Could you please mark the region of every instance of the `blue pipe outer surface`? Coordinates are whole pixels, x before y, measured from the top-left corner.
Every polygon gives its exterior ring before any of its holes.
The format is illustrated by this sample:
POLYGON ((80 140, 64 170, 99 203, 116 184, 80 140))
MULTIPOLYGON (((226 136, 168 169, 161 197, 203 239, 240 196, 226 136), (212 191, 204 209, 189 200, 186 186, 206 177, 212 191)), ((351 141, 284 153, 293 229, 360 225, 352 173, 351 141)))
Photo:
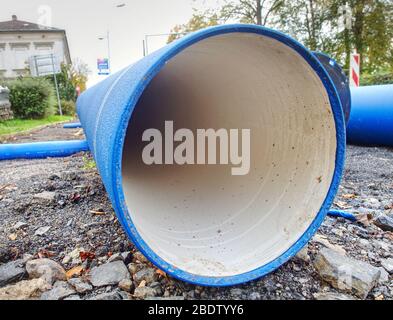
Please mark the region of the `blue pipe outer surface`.
POLYGON ((0 144, 0 160, 28 159, 42 159, 52 157, 66 157, 80 152, 89 151, 88 143, 84 140, 76 140, 74 141, 64 141, 42 142, 33 143, 15 144, 0 144))
POLYGON ((231 286, 248 282, 269 274, 294 257, 311 239, 320 227, 326 216, 336 195, 340 182, 344 165, 346 142, 345 123, 341 103, 336 89, 328 73, 312 52, 293 39, 279 32, 263 27, 253 25, 238 24, 213 27, 198 31, 182 38, 153 53, 131 66, 111 76, 83 93, 77 101, 77 107, 79 118, 82 124, 92 153, 118 218, 129 237, 139 250, 153 263, 159 268, 175 278, 197 285, 217 287, 231 286), (192 274, 171 265, 158 256, 147 244, 137 230, 128 211, 122 185, 122 155, 128 124, 139 99, 144 91, 152 80, 156 76, 169 60, 183 50, 204 39, 228 33, 244 33, 257 34, 277 40, 291 48, 303 57, 323 83, 330 100, 332 111, 336 124, 337 149, 335 170, 332 184, 324 202, 316 218, 307 230, 292 247, 275 260, 250 272, 238 275, 226 277, 209 277, 192 274))
POLYGON ((349 80, 342 68, 334 59, 324 53, 318 52, 314 52, 314 53, 329 74, 339 94, 344 113, 346 122, 347 125, 350 119, 351 109, 351 93, 350 89, 349 80))
POLYGON ((341 67, 337 62, 337 61, 330 57, 326 54, 321 52, 314 52, 314 54, 322 64, 325 68, 333 82, 340 97, 341 103, 344 113, 345 118, 345 122, 348 124, 351 113, 351 90, 349 86, 349 80, 345 73, 341 67))
POLYGON ((369 146, 388 146, 393 147, 393 85, 380 85, 378 86, 367 86, 356 88, 352 88, 352 110, 350 120, 347 131, 348 141, 351 144, 369 146))
POLYGON ((68 123, 64 125, 63 128, 66 129, 73 129, 82 128, 82 124, 80 123, 68 123))

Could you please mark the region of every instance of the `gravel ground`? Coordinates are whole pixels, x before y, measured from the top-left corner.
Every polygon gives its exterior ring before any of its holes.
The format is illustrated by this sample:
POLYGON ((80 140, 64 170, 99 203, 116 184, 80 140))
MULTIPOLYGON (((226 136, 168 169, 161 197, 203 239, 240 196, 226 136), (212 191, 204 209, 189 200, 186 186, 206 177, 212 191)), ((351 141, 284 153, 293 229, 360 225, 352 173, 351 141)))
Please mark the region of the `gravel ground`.
POLYGON ((32 131, 26 132, 22 132, 17 134, 11 135, 6 135, 0 136, 0 143, 21 143, 34 142, 54 140, 69 140, 82 139, 84 133, 79 129, 66 130, 62 128, 64 126, 61 124, 56 125, 44 126, 38 129, 32 131))
MULTIPOLYGON (((334 206, 357 214, 362 223, 331 218, 327 218, 319 233, 302 253, 275 272, 260 280, 241 286, 221 289, 196 287, 172 279, 153 267, 134 247, 125 235, 116 218, 98 173, 92 165, 88 154, 80 154, 64 159, 4 161, 0 165, 0 268, 18 259, 24 259, 24 264, 31 259, 47 258, 56 262, 67 272, 67 279, 76 278, 87 286, 86 290, 71 289, 65 292, 58 287, 67 282, 57 283, 49 293, 64 292, 60 295, 50 296, 54 299, 164 299, 249 299, 254 300, 271 299, 348 299, 363 298, 381 300, 393 298, 393 286, 392 277, 387 275, 386 261, 393 259, 393 234, 376 226, 372 220, 381 216, 390 216, 393 212, 393 150, 384 148, 371 148, 348 146, 345 176, 334 206), (356 294, 356 288, 350 289, 338 286, 319 269, 316 262, 324 247, 354 259, 354 263, 365 262, 364 266, 372 271, 379 267, 385 275, 384 281, 379 274, 363 296, 356 294), (120 279, 106 282, 102 279, 92 279, 100 276, 98 266, 114 266, 118 262, 127 267, 128 271, 119 284, 120 279), (95 285, 93 281, 104 281, 104 284, 95 285)), ((10 140, 20 142, 35 141, 39 139, 69 139, 82 138, 80 130, 64 130, 59 126, 52 126, 34 133, 18 135, 10 140)), ((20 278, 8 280, 2 285, 16 286, 19 281, 33 276, 28 270, 20 278)), ((8 286, 4 293, 0 287, 0 298, 6 298, 10 290, 8 286)), ((24 298, 36 299, 40 296, 32 294, 24 298)), ((117 275, 123 271, 109 270, 117 275)), ((41 298, 48 298, 48 291, 41 298)))

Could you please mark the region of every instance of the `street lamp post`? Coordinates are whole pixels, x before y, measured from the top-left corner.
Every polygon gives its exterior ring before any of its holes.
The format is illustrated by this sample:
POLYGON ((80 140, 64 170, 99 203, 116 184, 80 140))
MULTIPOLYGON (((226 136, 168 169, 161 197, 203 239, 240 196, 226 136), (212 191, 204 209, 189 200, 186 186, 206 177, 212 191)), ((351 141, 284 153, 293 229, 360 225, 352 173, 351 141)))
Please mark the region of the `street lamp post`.
POLYGON ((145 35, 145 38, 143 42, 143 52, 144 56, 148 55, 149 53, 149 49, 148 44, 149 38, 154 37, 170 36, 173 35, 184 35, 189 34, 186 32, 182 32, 184 33, 173 33, 155 34, 151 34, 145 35))
MULTIPOLYGON (((111 51, 110 36, 110 32, 108 27, 106 36, 97 38, 100 40, 107 40, 107 45, 108 63, 108 70, 110 74, 111 72, 111 67, 112 63, 111 56, 111 51)), ((122 4, 118 4, 114 7, 119 8, 123 8, 127 5, 124 3, 120 3, 122 4)))
POLYGON ((108 62, 108 68, 109 74, 111 71, 111 58, 110 41, 110 32, 108 28, 106 37, 100 37, 97 39, 101 40, 105 40, 106 38, 107 42, 107 46, 108 62))

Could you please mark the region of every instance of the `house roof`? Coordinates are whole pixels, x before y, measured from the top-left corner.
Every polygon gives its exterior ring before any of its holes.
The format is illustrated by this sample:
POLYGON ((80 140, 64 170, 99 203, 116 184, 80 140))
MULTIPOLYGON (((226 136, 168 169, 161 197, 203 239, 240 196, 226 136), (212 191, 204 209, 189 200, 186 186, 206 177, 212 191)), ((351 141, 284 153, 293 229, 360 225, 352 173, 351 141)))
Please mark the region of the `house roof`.
POLYGON ((72 63, 71 58, 66 32, 65 30, 41 25, 34 23, 18 20, 17 16, 13 14, 12 20, 8 21, 0 22, 0 33, 8 33, 13 32, 11 33, 26 32, 59 32, 63 34, 65 45, 65 55, 68 63, 72 63))
POLYGON ((16 15, 12 15, 12 20, 1 22, 0 23, 0 32, 18 32, 22 31, 27 32, 36 32, 40 31, 40 32, 44 31, 55 32, 62 32, 65 30, 45 26, 34 23, 23 21, 18 19, 16 15))

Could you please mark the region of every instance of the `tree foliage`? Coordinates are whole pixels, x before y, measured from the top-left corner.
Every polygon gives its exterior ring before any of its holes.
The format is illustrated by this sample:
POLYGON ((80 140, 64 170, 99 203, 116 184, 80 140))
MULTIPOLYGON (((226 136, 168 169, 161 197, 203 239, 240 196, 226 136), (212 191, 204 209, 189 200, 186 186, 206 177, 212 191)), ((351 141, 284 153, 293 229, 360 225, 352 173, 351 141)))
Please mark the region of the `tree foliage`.
POLYGON ((176 25, 170 32, 171 34, 168 39, 167 43, 170 43, 188 33, 191 32, 208 27, 213 26, 220 24, 219 17, 218 13, 212 10, 208 10, 203 12, 199 12, 194 9, 194 13, 190 20, 186 23, 181 25, 176 25))
POLYGON ((70 79, 75 88, 79 87, 81 92, 82 92, 86 90, 86 86, 88 79, 88 77, 91 73, 91 71, 86 63, 79 59, 75 59, 73 64, 71 65, 70 70, 70 79))
POLYGON ((391 67, 392 61, 391 51, 393 47, 392 41, 393 37, 392 29, 393 25, 392 14, 393 16, 393 0, 352 0, 348 1, 340 0, 331 0, 327 1, 329 13, 326 31, 322 34, 321 38, 326 37, 325 46, 317 48, 330 54, 343 64, 348 70, 350 59, 350 54, 356 50, 361 56, 361 67, 363 72, 372 73, 391 67), (339 24, 343 22, 343 15, 350 22, 344 27, 339 24), (347 12, 342 9, 346 4, 347 12))
POLYGON ((286 1, 277 14, 278 18, 276 25, 282 31, 291 35, 303 43, 313 51, 318 50, 324 51, 324 50, 329 44, 329 40, 331 37, 330 27, 331 16, 330 5, 329 1, 319 0, 294 0, 290 1, 286 1))
MULTIPOLYGON (((183 25, 177 26, 171 31, 181 33, 186 33, 210 26, 230 22, 251 23, 276 28, 290 35, 301 42, 313 51, 321 51, 331 56, 342 64, 345 70, 349 70, 350 56, 355 51, 361 54, 361 65, 362 73, 367 78, 367 82, 374 82, 373 78, 378 79, 393 79, 389 75, 393 74, 393 0, 223 0, 223 4, 219 9, 202 12, 195 12, 189 22, 183 25)), ((169 42, 182 35, 177 35, 169 38, 169 42)))
POLYGON ((187 23, 180 25, 176 25, 172 30, 167 42, 169 43, 181 37, 185 34, 201 29, 212 26, 225 23, 232 20, 236 20, 242 23, 248 23, 262 25, 266 25, 284 4, 286 0, 225 0, 221 8, 217 10, 211 9, 203 11, 197 11, 195 8, 193 15, 187 23))
POLYGON ((285 0, 239 0, 235 1, 231 0, 226 0, 220 12, 220 16, 225 20, 236 19, 243 23, 250 23, 260 25, 267 25, 274 16, 285 4, 285 0))
MULTIPOLYGON (((82 92, 86 90, 86 85, 90 71, 87 65, 79 59, 75 59, 73 64, 62 64, 60 73, 56 75, 58 83, 59 91, 60 96, 61 100, 70 101, 75 101, 77 97, 76 94, 76 88, 79 87, 82 92)), ((53 76, 47 76, 47 79, 54 83, 53 76)))

